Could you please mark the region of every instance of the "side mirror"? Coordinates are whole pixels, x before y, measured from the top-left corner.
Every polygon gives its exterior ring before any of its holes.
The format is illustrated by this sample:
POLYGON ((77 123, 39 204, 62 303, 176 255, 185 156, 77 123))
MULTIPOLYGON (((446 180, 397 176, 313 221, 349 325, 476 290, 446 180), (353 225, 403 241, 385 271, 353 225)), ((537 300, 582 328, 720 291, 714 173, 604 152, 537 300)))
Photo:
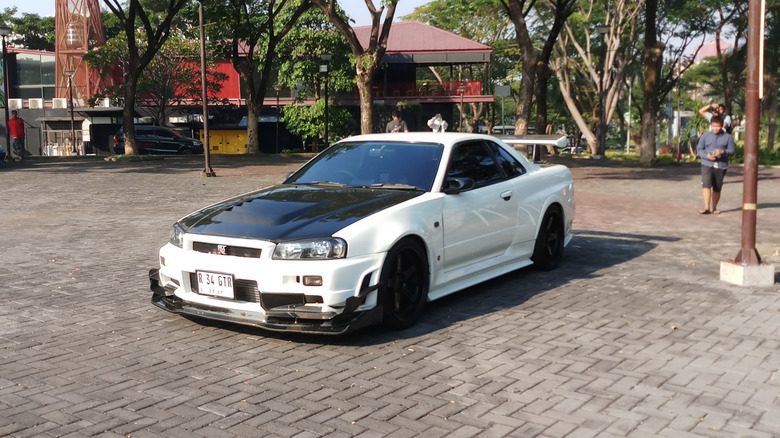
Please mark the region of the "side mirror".
POLYGON ((443 192, 447 194, 457 194, 463 191, 469 190, 474 188, 475 184, 474 180, 470 178, 450 178, 445 181, 443 192))

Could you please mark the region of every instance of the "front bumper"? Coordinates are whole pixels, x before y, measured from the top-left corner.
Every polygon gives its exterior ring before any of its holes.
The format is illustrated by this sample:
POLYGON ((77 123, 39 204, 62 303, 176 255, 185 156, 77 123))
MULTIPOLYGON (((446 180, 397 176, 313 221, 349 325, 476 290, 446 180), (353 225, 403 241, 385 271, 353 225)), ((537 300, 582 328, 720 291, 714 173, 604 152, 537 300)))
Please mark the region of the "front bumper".
POLYGON ((365 301, 366 295, 375 290, 375 287, 365 289, 358 295, 347 299, 343 311, 329 319, 319 319, 300 316, 307 316, 305 307, 296 309, 293 305, 288 310, 258 311, 252 311, 233 309, 201 303, 186 301, 175 295, 175 288, 170 286, 166 287, 161 286, 159 269, 149 270, 150 288, 153 293, 150 301, 156 306, 173 313, 250 326, 278 332, 292 332, 312 334, 342 334, 382 322, 382 313, 381 306, 377 305, 369 309, 363 310, 357 310, 365 301))

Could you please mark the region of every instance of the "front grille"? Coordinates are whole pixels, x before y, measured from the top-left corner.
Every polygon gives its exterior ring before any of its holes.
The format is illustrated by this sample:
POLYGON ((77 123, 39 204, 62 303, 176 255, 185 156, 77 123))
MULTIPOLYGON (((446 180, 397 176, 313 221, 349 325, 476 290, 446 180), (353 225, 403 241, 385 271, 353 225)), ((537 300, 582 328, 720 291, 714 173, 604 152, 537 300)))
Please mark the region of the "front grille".
POLYGON ((231 256, 253 258, 259 258, 261 254, 261 249, 255 248, 237 246, 227 245, 222 245, 200 242, 193 242, 193 250, 197 252, 212 254, 228 255, 231 256))
MULTIPOLYGON (((250 280, 234 279, 234 298, 238 301, 257 303, 261 301, 260 296, 261 295, 256 281, 250 280)), ((191 290, 196 293, 199 293, 197 277, 195 273, 190 273, 190 278, 191 290)))

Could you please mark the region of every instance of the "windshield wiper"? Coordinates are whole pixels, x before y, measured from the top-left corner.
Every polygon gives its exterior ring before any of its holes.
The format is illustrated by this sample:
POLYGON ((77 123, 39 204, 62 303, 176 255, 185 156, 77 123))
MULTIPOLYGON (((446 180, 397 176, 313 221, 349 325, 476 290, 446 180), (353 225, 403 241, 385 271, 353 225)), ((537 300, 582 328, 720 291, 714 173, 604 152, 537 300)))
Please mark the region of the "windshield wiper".
POLYGON ((396 183, 378 183, 376 184, 372 184, 366 187, 375 188, 393 189, 404 190, 425 190, 416 186, 404 184, 396 183))
POLYGON ((291 184, 300 185, 314 185, 318 186, 339 187, 344 187, 347 185, 345 184, 336 182, 328 181, 314 181, 310 182, 295 182, 291 184))

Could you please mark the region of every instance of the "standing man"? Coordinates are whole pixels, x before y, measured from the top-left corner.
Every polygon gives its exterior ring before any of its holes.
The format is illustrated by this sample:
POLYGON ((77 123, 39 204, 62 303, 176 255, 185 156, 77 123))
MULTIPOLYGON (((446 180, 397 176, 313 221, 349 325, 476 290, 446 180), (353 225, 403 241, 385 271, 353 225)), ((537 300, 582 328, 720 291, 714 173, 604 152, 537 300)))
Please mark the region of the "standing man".
POLYGON ((386 132, 388 133, 405 132, 409 132, 408 128, 405 122, 400 117, 400 112, 397 110, 392 110, 392 119, 386 126, 386 132))
POLYGON ((18 116, 18 112, 15 110, 11 110, 12 117, 9 121, 9 130, 12 138, 13 150, 21 159, 30 155, 25 148, 25 123, 23 119, 18 116))
POLYGON ((724 104, 713 103, 703 107, 698 110, 699 114, 704 117, 710 122, 713 116, 718 115, 723 118, 723 128, 729 132, 732 126, 732 121, 730 116, 725 114, 726 109, 724 104))
POLYGON ((704 203, 704 209, 699 211, 699 214, 718 214, 722 213, 717 208, 725 175, 728 167, 728 158, 735 154, 735 144, 731 136, 723 130, 723 119, 720 115, 716 115, 711 118, 711 130, 700 137, 697 147, 697 153, 701 157, 702 191, 704 203))
POLYGON ((440 113, 437 113, 433 118, 429 119, 427 123, 428 127, 432 129, 432 132, 445 132, 448 125, 446 121, 442 117, 440 113))

